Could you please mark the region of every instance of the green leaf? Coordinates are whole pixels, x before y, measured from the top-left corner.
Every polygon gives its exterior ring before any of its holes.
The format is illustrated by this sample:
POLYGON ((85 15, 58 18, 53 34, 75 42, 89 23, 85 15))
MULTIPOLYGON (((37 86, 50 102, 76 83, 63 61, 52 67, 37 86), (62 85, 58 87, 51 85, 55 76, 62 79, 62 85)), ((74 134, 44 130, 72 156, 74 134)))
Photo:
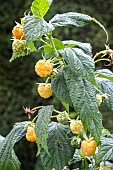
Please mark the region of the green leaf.
POLYGON ((69 13, 60 14, 56 14, 50 21, 51 24, 55 27, 62 26, 73 25, 77 27, 83 27, 88 24, 92 22, 92 18, 89 16, 84 14, 72 12, 67 12, 69 13))
POLYGON ((19 122, 21 123, 16 123, 11 131, 6 137, 3 142, 0 148, 0 170, 19 170, 20 168, 20 164, 14 152, 13 148, 15 144, 16 143, 25 135, 26 131, 24 127, 26 124, 26 122, 19 122))
POLYGON ((47 12, 49 9, 52 2, 52 0, 51 1, 49 0, 34 0, 31 7, 31 10, 34 16, 39 18, 43 18, 43 17, 47 12))
POLYGON ((52 105, 48 106, 45 106, 41 109, 39 111, 38 115, 39 115, 37 120, 36 123, 36 133, 38 140, 38 141, 47 153, 48 154, 49 154, 48 149, 47 143, 48 133, 49 124, 51 120, 52 113, 54 109, 52 105))
POLYGON ((95 77, 105 78, 113 82, 113 74, 110 70, 106 69, 103 69, 95 71, 95 77))
POLYGON ((14 53, 13 51, 12 56, 9 61, 10 62, 11 62, 16 59, 24 56, 27 55, 25 52, 19 54, 15 52, 14 53))
POLYGON ((74 74, 70 69, 69 67, 65 67, 64 70, 64 76, 66 80, 67 85, 70 95, 73 105, 75 109, 80 115, 80 117, 82 121, 84 124, 85 128, 89 128, 91 122, 93 121, 95 124, 94 118, 95 116, 98 112, 98 106, 96 98, 96 92, 93 85, 89 82, 85 80, 82 79, 82 77, 79 77, 74 74))
POLYGON ((67 86, 66 81, 64 77, 62 69, 61 71, 60 69, 55 80, 52 81, 52 88, 53 92, 57 98, 61 101, 68 103, 71 105, 72 105, 72 103, 69 93, 67 86))
POLYGON ((63 169, 63 167, 67 165, 69 160, 73 157, 74 151, 75 149, 71 146, 70 139, 67 139, 66 136, 67 132, 68 134, 69 128, 67 125, 63 125, 59 123, 55 122, 52 122, 49 126, 48 143, 48 149, 51 156, 47 155, 47 154, 43 149, 41 152, 41 159, 44 166, 45 168, 46 166, 46 170, 51 170, 49 169, 56 168, 54 169, 59 170, 63 169))
POLYGON ((47 33, 48 33, 54 29, 52 25, 48 23, 44 20, 39 18, 36 18, 32 16, 26 16, 25 20, 24 29, 25 34, 28 41, 35 41, 40 37, 41 37, 47 33))
POLYGON ((99 152, 97 156, 97 162, 99 162, 99 163, 103 161, 111 161, 109 160, 113 161, 113 137, 111 134, 111 136, 107 138, 105 137, 101 137, 101 144, 99 152))
POLYGON ((98 143, 100 139, 100 134, 101 136, 103 126, 102 125, 102 116, 100 112, 98 110, 98 113, 96 113, 89 127, 89 130, 92 135, 97 142, 98 143))
POLYGON ((95 78, 97 83, 100 87, 101 92, 105 94, 105 93, 109 95, 108 97, 109 98, 105 100, 105 102, 108 108, 112 110, 113 110, 113 82, 112 82, 109 80, 105 78, 101 78, 97 77, 98 78, 95 78))
POLYGON ((72 40, 66 40, 61 42, 65 45, 65 48, 72 47, 77 47, 81 49, 87 54, 91 56, 92 56, 92 48, 90 44, 91 43, 84 43, 72 40))
POLYGON ((78 48, 66 48, 63 50, 59 50, 59 52, 65 59, 73 73, 77 74, 77 75, 81 76, 85 79, 86 79, 92 83, 92 84, 96 84, 94 78, 94 67, 95 67, 93 59, 91 58, 92 57, 84 53, 84 51, 78 48))
POLYGON ((37 50, 39 51, 43 46, 43 42, 39 40, 35 40, 37 41, 34 41, 34 45, 37 50))
POLYGON ((34 42, 27 42, 26 46, 27 44, 27 50, 28 48, 29 52, 34 52, 38 50, 35 48, 34 42))

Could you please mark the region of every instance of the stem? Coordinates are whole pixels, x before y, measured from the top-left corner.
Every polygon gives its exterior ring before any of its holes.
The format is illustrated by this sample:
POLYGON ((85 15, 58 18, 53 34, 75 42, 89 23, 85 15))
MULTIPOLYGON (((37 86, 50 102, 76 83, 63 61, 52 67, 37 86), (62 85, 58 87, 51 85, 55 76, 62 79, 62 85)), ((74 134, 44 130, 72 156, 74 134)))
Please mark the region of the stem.
POLYGON ((42 106, 38 106, 34 108, 31 110, 36 110, 44 107, 42 106))
POLYGON ((106 35, 106 44, 108 41, 108 33, 104 26, 98 21, 94 18, 91 20, 93 21, 101 27, 104 31, 106 35))
POLYGON ((34 123, 38 116, 39 115, 35 116, 35 117, 32 121, 32 123, 34 123))
POLYGON ((50 41, 53 51, 57 59, 59 56, 59 55, 57 51, 53 40, 52 33, 48 35, 48 37, 50 41))
POLYGON ((40 41, 41 41, 45 44, 51 47, 52 48, 49 43, 48 43, 41 38, 40 37, 40 41))
POLYGON ((61 114, 61 112, 55 109, 54 108, 54 112, 59 113, 57 114, 61 114))
POLYGON ((95 61, 95 63, 96 63, 100 61, 109 61, 110 62, 112 60, 108 59, 102 58, 95 61))

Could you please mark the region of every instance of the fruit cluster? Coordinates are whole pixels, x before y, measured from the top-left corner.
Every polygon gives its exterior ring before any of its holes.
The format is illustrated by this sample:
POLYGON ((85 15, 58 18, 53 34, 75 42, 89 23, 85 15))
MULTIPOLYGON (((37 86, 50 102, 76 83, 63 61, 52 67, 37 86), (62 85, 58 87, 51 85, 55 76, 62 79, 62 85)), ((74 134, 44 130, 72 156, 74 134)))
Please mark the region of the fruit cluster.
POLYGON ((26 135, 26 139, 31 142, 36 142, 37 140, 35 130, 35 125, 31 125, 33 126, 28 126, 26 135))

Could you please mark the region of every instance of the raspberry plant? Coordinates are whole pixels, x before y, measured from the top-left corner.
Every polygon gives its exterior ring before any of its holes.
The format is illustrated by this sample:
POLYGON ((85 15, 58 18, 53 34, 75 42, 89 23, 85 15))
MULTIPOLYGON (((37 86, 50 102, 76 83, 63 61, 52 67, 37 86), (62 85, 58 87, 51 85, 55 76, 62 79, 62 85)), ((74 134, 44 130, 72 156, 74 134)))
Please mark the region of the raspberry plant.
POLYGON ((43 19, 50 7, 52 0, 33 0, 31 7, 31 14, 26 15, 21 19, 20 23, 17 23, 12 30, 12 47, 13 53, 10 62, 19 57, 28 55, 33 52, 37 53, 42 49, 42 59, 36 63, 34 63, 34 71, 43 79, 43 83, 38 82, 38 91, 45 100, 53 94, 60 100, 65 109, 62 111, 56 110, 54 105, 41 106, 37 106, 34 108, 24 108, 26 114, 27 113, 30 120, 16 123, 10 133, 5 138, 0 135, 0 170, 20 170, 20 163, 13 149, 15 144, 25 135, 28 141, 35 142, 36 140, 37 148, 37 155, 40 155, 42 163, 45 169, 46 170, 56 170, 69 169, 69 167, 76 169, 101 169, 104 167, 113 168, 106 164, 113 162, 113 135, 108 130, 103 127, 102 120, 102 115, 99 110, 99 106, 104 102, 109 109, 113 110, 113 73, 108 69, 95 70, 95 63, 105 60, 109 66, 113 64, 113 56, 112 58, 113 50, 107 45, 105 46, 105 50, 98 52, 93 57, 91 44, 80 42, 73 40, 62 40, 57 39, 52 36, 54 31, 57 27, 61 27, 62 30, 64 26, 72 25, 76 27, 83 27, 89 24, 95 23, 103 29, 106 35, 106 45, 108 42, 108 35, 106 30, 103 25, 94 18, 84 14, 73 12, 69 12, 62 14, 56 14, 48 23, 43 19), (71 118, 70 113, 71 109, 75 110, 74 118, 71 118), (32 116, 35 112, 36 116, 32 116), (84 154, 86 150, 88 154, 84 154))

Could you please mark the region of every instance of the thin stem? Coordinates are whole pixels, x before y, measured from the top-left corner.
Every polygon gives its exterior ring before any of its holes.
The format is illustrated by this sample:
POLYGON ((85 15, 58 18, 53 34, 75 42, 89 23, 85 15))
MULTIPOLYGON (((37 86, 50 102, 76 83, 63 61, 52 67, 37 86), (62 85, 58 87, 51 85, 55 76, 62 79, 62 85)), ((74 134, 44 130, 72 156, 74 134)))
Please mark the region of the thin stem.
POLYGON ((44 107, 42 106, 38 106, 34 108, 31 110, 36 110, 44 107))
POLYGON ((50 41, 53 51, 57 59, 59 56, 59 55, 57 51, 53 40, 52 33, 48 35, 48 37, 50 41))
POLYGON ((54 112, 59 113, 57 114, 61 114, 61 112, 55 109, 54 108, 54 112))
POLYGON ((41 38, 40 37, 40 41, 41 41, 45 44, 51 47, 52 48, 49 43, 48 43, 41 38))
POLYGON ((103 58, 96 60, 95 63, 102 61, 109 61, 110 62, 112 60, 108 59, 103 58))

